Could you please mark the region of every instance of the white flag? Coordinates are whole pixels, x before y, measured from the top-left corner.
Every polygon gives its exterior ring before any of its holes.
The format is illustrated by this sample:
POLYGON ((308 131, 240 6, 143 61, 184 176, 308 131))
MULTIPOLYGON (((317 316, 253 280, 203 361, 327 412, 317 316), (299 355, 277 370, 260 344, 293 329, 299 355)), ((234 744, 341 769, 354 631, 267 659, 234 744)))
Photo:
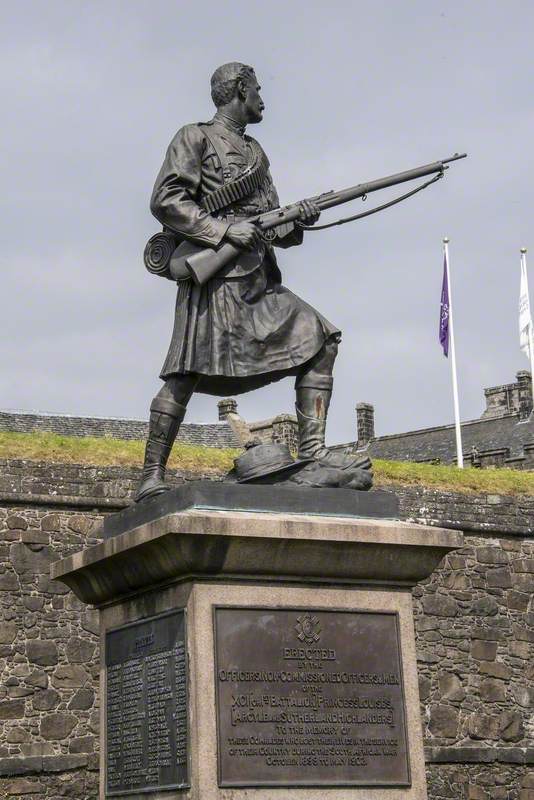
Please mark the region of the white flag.
POLYGON ((530 358, 530 342, 532 322, 529 298, 526 259, 525 254, 522 252, 521 261, 521 276, 519 306, 519 325, 520 347, 527 357, 530 358))

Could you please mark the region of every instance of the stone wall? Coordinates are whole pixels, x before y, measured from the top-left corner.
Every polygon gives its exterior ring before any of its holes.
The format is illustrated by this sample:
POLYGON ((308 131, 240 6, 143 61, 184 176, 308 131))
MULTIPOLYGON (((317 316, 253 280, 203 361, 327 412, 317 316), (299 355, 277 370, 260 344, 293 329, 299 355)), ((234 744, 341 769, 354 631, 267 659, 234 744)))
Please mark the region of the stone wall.
MULTIPOLYGON (((531 797, 517 794, 529 766, 534 771, 534 606, 531 601, 534 588, 534 542, 513 537, 468 536, 463 551, 449 555, 431 578, 414 589, 414 600, 424 735, 429 763, 452 763, 462 774, 456 778, 466 784, 477 784, 482 766, 486 783, 478 788, 477 797, 531 797), (510 775, 511 785, 501 787, 503 764, 510 775), (494 793, 497 785, 505 794, 494 793)), ((433 798, 464 797, 448 791, 439 770, 434 766, 433 798)))
MULTIPOLYGON (((534 497, 504 497, 496 495, 464 495, 412 487, 397 488, 404 519, 465 529, 466 548, 447 557, 431 578, 414 590, 414 603, 430 800, 534 800, 534 497)), ((82 606, 64 586, 48 580, 49 563, 95 542, 94 528, 105 515, 126 505, 140 474, 137 469, 107 468, 4 462, 0 464, 0 728, 0 796, 52 800, 66 796, 97 800, 98 718, 96 613, 82 606)), ((194 477, 173 473, 175 483, 194 477)))
POLYGON ((49 579, 49 562, 96 542, 91 535, 92 524, 100 519, 100 514, 62 510, 58 513, 27 505, 19 510, 8 507, 0 508, 0 611, 2 619, 0 626, 0 777, 0 797, 23 796, 30 798, 52 798, 64 796, 96 798, 98 778, 98 688, 97 613, 81 606, 75 596, 63 586, 49 579))
MULTIPOLYGON (((0 459, 0 503, 15 504, 26 503, 73 508, 94 508, 116 510, 129 505, 141 478, 141 468, 120 466, 97 467, 88 465, 58 464, 0 459)), ((168 485, 177 485, 189 480, 214 479, 214 475, 168 470, 168 485)))
MULTIPOLYGON (((68 415, 25 412, 16 412, 0 411, 0 431, 20 433, 48 432, 64 436, 85 437, 89 436, 114 438, 126 440, 146 440, 148 432, 148 421, 144 420, 97 417, 85 417, 68 415)), ((223 420, 216 423, 181 423, 177 440, 187 444, 211 447, 239 447, 240 443, 230 426, 223 420)))

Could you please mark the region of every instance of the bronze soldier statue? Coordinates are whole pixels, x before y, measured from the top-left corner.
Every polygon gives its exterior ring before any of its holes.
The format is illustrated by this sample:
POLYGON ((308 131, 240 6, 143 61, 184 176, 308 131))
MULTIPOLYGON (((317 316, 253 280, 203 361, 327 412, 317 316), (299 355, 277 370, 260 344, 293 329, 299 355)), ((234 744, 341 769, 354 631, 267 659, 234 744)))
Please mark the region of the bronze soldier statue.
MULTIPOLYGON (((279 207, 279 200, 269 172, 269 162, 259 143, 245 132, 247 125, 261 122, 265 108, 253 67, 231 62, 216 69, 211 79, 211 96, 218 111, 210 122, 187 125, 178 131, 170 145, 153 190, 150 209, 166 230, 182 240, 214 249, 228 242, 240 248, 241 254, 201 287, 190 280, 179 281, 173 335, 160 376, 164 383, 152 402, 142 481, 135 500, 142 501, 165 491, 165 465, 193 392, 225 396, 246 392, 289 376, 295 376, 296 402, 299 438, 298 457, 339 471, 370 467, 369 461, 353 454, 331 451, 325 445, 325 430, 333 383, 332 375, 341 331, 282 284, 274 248, 301 245, 304 232, 298 221, 281 225, 267 238, 247 217, 279 207)), ((314 225, 321 211, 313 201, 301 201, 300 224, 314 225)))

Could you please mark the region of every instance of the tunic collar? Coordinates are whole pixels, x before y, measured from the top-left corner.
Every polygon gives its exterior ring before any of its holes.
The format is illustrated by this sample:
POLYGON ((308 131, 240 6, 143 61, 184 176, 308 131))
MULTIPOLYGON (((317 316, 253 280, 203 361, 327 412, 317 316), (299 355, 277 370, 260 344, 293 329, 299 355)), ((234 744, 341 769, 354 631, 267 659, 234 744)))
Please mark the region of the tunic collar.
POLYGON ((245 130, 245 126, 239 125, 234 119, 218 110, 212 120, 221 124, 229 130, 237 134, 241 137, 244 137, 245 130))

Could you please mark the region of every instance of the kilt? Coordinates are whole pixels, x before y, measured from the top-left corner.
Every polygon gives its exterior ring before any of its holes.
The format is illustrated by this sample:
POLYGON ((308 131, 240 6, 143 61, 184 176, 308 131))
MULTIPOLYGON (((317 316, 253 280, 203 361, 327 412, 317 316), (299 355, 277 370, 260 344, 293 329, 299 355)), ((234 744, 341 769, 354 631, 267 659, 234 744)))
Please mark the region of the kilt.
POLYGON ((174 328, 168 352, 160 376, 163 380, 175 374, 194 373, 201 376, 196 392, 220 396, 239 394, 268 384, 289 375, 294 375, 319 352, 327 340, 340 337, 340 331, 306 302, 276 281, 269 258, 265 258, 260 267, 245 275, 234 278, 213 278, 200 288, 188 280, 178 283, 174 328))

